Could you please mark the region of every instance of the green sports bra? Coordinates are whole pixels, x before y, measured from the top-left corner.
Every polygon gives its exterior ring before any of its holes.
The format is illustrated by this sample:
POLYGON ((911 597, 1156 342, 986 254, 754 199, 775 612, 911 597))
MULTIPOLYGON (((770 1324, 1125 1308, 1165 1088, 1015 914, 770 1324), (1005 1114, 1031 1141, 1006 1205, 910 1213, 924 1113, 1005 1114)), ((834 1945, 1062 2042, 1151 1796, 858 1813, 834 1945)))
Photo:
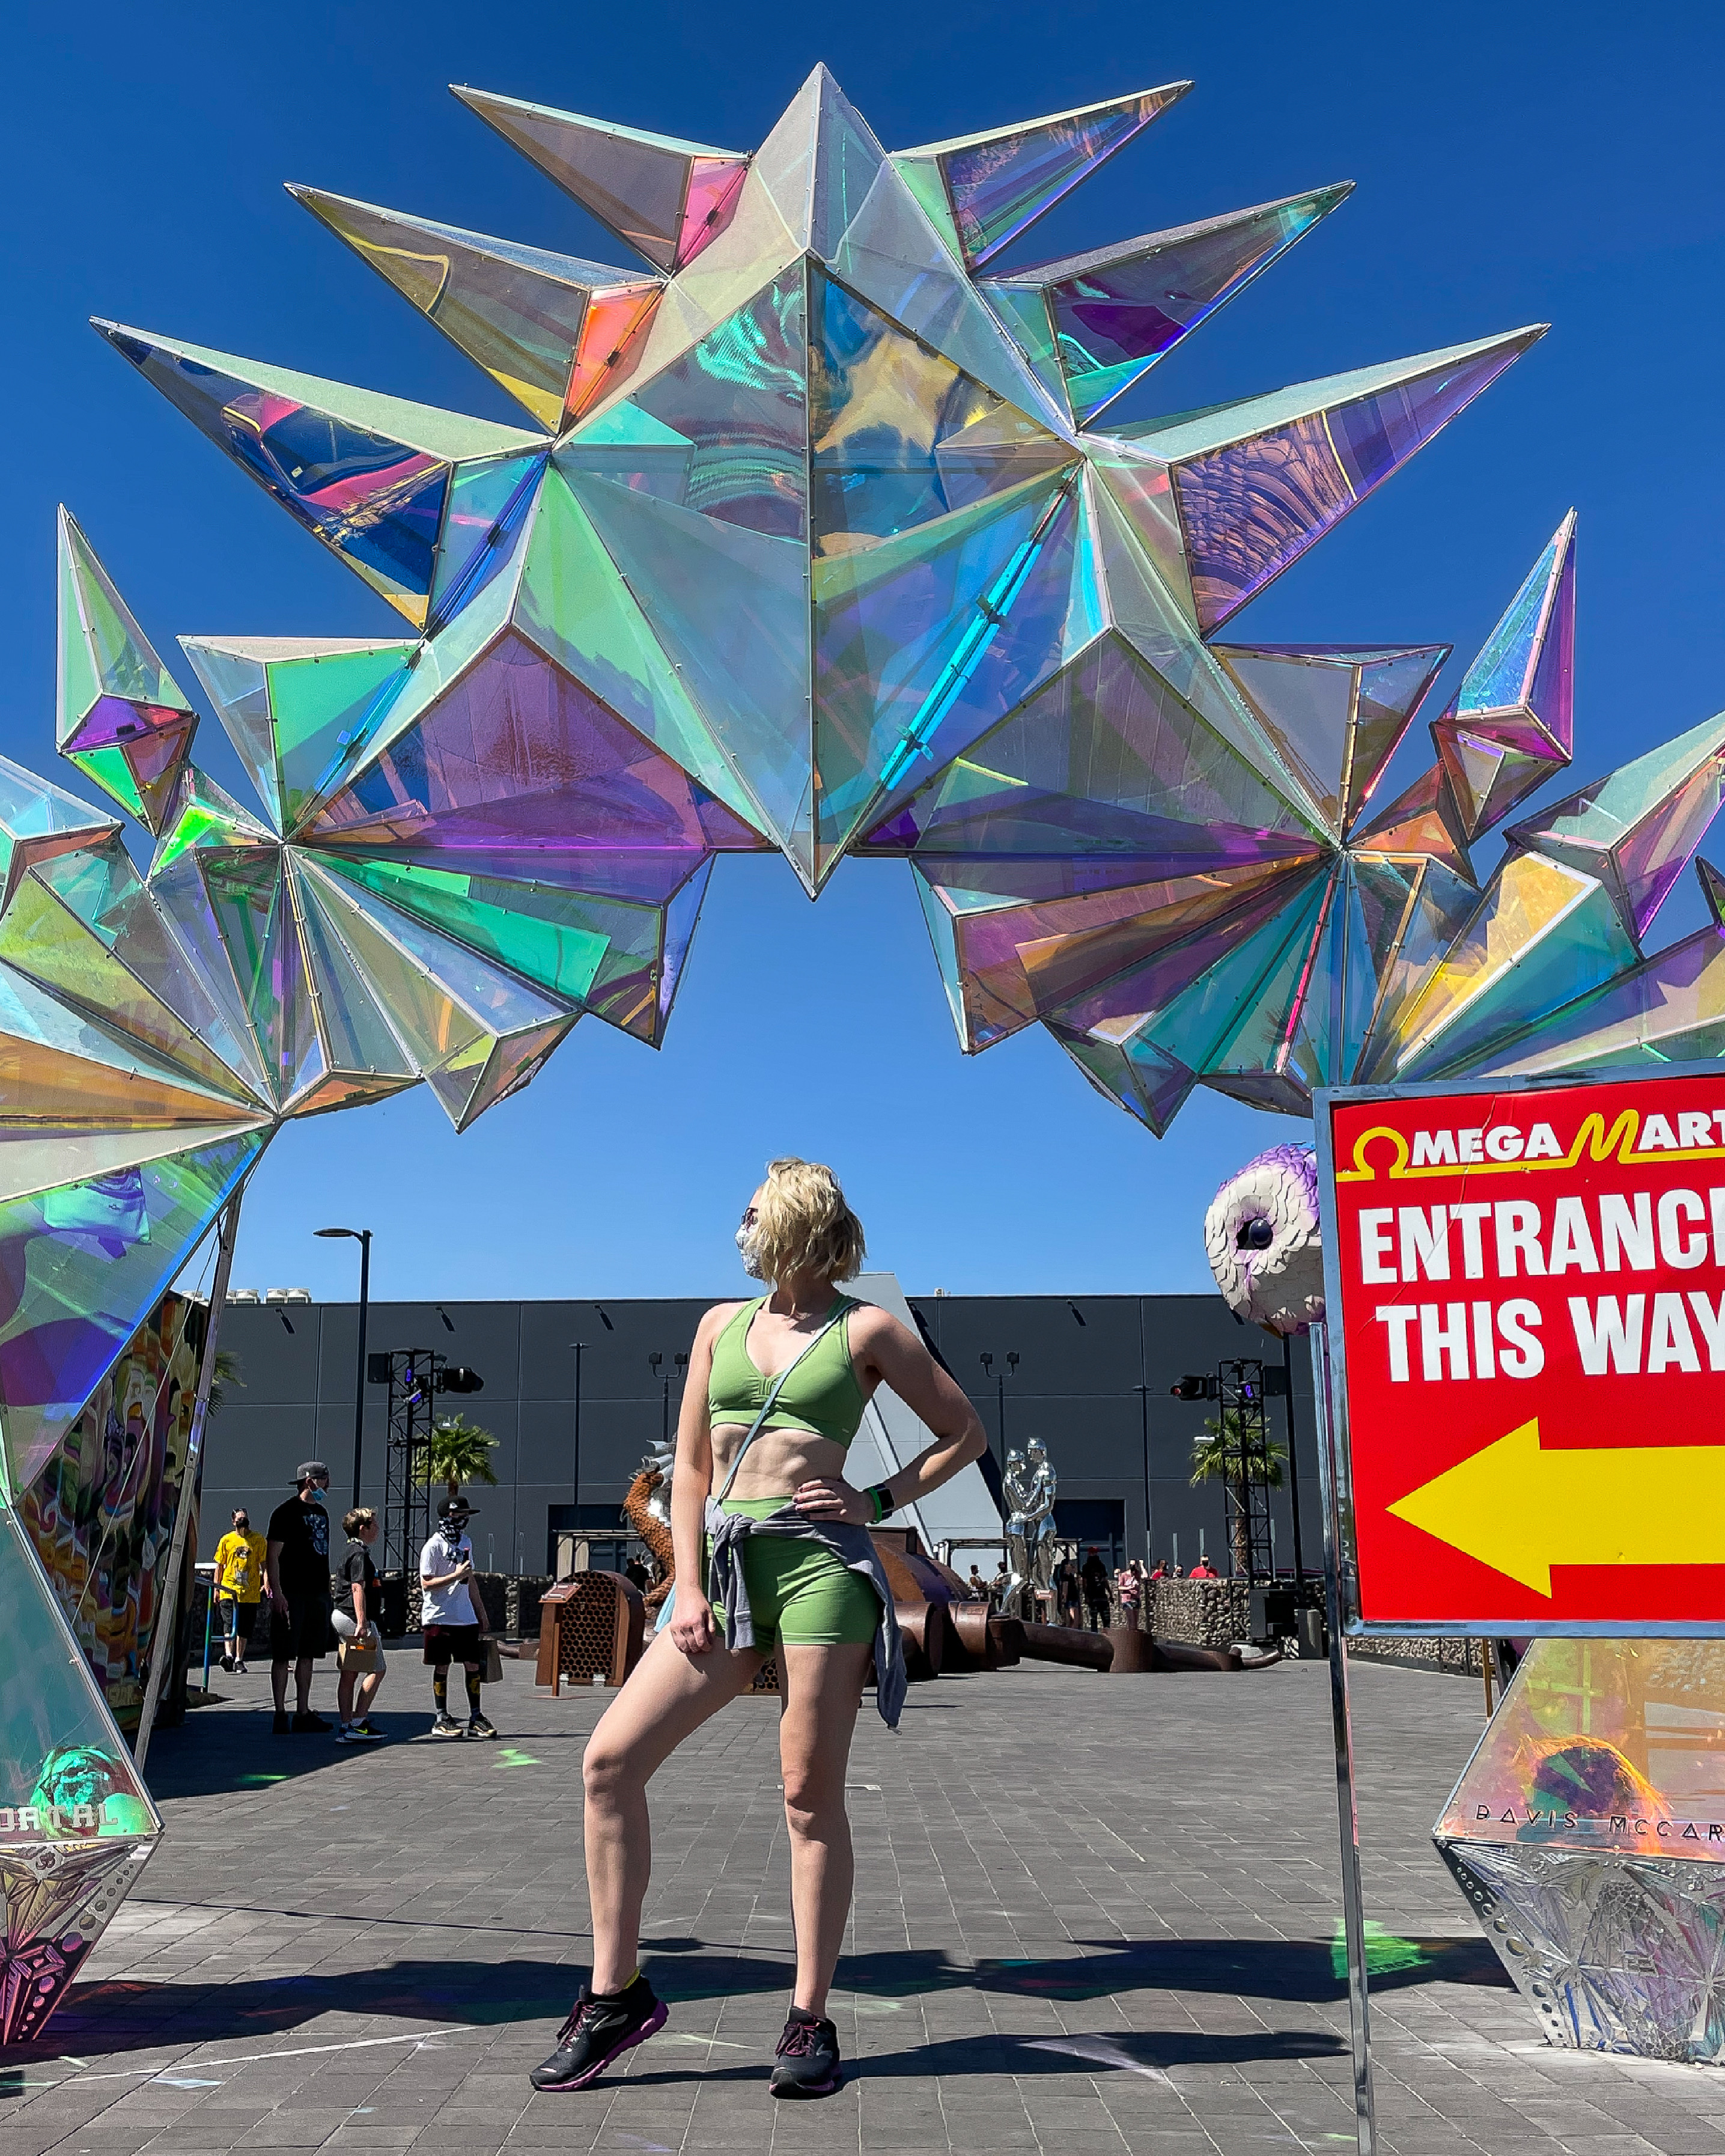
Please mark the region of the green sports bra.
MULTIPOLYGON (((802 1355, 783 1384, 762 1428, 808 1431, 847 1447, 859 1428, 866 1403, 852 1363, 848 1337, 848 1317, 855 1303, 841 1296, 845 1316, 802 1355)), ((764 1296, 740 1307, 714 1344, 709 1383, 708 1403, 711 1424, 752 1424, 767 1398, 773 1381, 760 1371, 747 1352, 747 1336, 754 1317, 768 1299, 764 1296)))

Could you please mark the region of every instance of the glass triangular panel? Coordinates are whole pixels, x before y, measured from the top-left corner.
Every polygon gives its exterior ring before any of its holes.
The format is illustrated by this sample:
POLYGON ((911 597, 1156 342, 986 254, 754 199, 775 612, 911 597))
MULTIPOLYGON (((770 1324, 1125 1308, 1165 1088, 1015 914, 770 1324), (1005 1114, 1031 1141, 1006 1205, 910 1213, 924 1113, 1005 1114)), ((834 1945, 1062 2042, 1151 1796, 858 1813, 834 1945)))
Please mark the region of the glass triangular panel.
POLYGON ((1399 1076, 1464 1070, 1498 1040, 1636 963, 1638 955, 1604 885, 1557 862, 1530 853, 1510 855, 1491 878, 1471 919, 1398 1019, 1394 1068, 1399 1076))
POLYGON ((1246 647, 1212 645, 1211 649, 1230 674, 1276 743, 1284 765, 1298 777, 1313 808, 1337 842, 1387 763, 1449 652, 1443 645, 1392 652, 1376 648, 1292 645, 1246 647))
POLYGON ((1048 264, 981 288, 999 312, 1009 293, 1036 293, 1051 316, 1060 361, 1075 421, 1084 426, 1145 374, 1166 352, 1276 259, 1351 192, 1349 182, 1048 264))
POLYGON ((544 455, 470 462, 455 467, 440 537, 427 628, 434 637, 513 561, 515 537, 529 516, 547 465, 544 455))
POLYGON ((811 889, 814 881, 809 601, 805 548, 578 472, 567 483, 619 573, 634 593, 649 598, 651 632, 675 667, 710 737, 724 742, 761 827, 769 832, 811 889))
POLYGON ((14 1491, 29 1483, 142 1320, 177 1274, 265 1142, 265 1132, 253 1132, 90 1178, 72 1178, 54 1188, 0 1206, 0 1275, 18 1283, 16 1304, 0 1337, 0 1414, 10 1486, 14 1491))
POLYGON ((572 362, 582 341, 588 307, 596 290, 627 288, 637 297, 657 291, 657 284, 628 271, 402 214, 309 187, 290 186, 289 192, 408 299, 548 430, 561 427, 572 362))
POLYGON ((1061 864, 1014 856, 948 865, 932 855, 912 859, 918 875, 948 918, 957 985, 955 1008, 967 1053, 986 1046, 1034 1019, 1064 1012, 1109 983, 1130 974, 1137 994, 1163 1002, 1191 978, 1189 966, 1209 948, 1201 932, 1225 919, 1233 936, 1242 936, 1283 905, 1310 874, 1312 863, 1295 856, 1196 865, 1191 873, 1168 875, 1162 860, 1093 857, 1061 864), (1163 955, 1153 990, 1148 970, 1163 955))
POLYGON ((75 1135, 82 1131, 196 1126, 240 1120, 230 1086, 218 1091, 167 1062, 146 1046, 74 1009, 9 966, 0 963, 0 1040, 5 1043, 8 1115, 14 1124, 75 1135))
POLYGON ((691 170, 697 161, 737 165, 745 162, 743 155, 620 126, 521 100, 456 86, 454 93, 609 229, 667 273, 675 266, 691 170))
POLYGON ((365 979, 363 973, 309 878, 297 872, 294 879, 297 916, 326 1071, 367 1081, 346 1097, 377 1097, 415 1082, 418 1075, 412 1060, 396 1037, 365 979))
MULTIPOLYGON (((772 536, 801 541, 807 536, 809 438, 806 388, 807 333, 803 275, 800 266, 757 294, 686 354, 635 390, 625 403, 687 444, 683 503, 704 515, 772 536)), ((580 454, 583 435, 578 432, 561 459, 567 471, 580 454)), ((600 424, 614 426, 619 408, 613 405, 600 424)))
POLYGON ((1132 440, 1174 467, 1173 483, 1189 554, 1200 625, 1207 633, 1220 626, 1386 479, 1509 366, 1543 332, 1536 328, 1284 391, 1128 432, 1132 440))
POLYGON ((1190 83, 1179 82, 1008 128, 991 131, 897 153, 903 160, 935 161, 941 170, 962 244, 973 268, 988 261, 1189 89, 1190 83))
MULTIPOLYGON (((0 1730, 7 1768, 0 1794, 10 1826, 0 1837, 0 1885, 5 1894, 4 1981, 0 1983, 0 2041, 11 2044, 36 2039, 132 1883, 162 1827, 146 1787, 44 1573, 24 1517, 8 1502, 0 1517, 0 1615, 11 1648, 0 1681, 0 1730)), ((88 1487, 101 1492, 100 1473, 88 1487)))
POLYGON ((1349 836, 1353 851, 1427 856, 1441 861, 1455 874, 1471 881, 1471 870, 1466 850, 1466 829, 1444 764, 1440 762, 1427 768, 1368 824, 1349 836))
POLYGON ((939 773, 898 815, 870 834, 870 845, 952 854, 1129 855, 1164 861, 1168 875, 1212 864, 1282 855, 1314 859, 1320 850, 1307 825, 1117 634, 1102 637, 976 744, 963 762, 939 773))
POLYGON ((1055 432, 1067 424, 1064 400, 1043 386, 941 240, 894 168, 885 165, 825 263, 834 276, 894 321, 1013 406, 1055 432))
POLYGON ((830 277, 817 270, 811 275, 809 436, 812 541, 818 557, 850 553, 1066 463, 1070 448, 830 277))
MULTIPOLYGON (((1378 961, 1378 999, 1358 1063, 1357 1075, 1361 1082, 1372 1082, 1394 1067, 1403 1015, 1423 990, 1430 976, 1472 916, 1481 898, 1476 886, 1436 860, 1404 857, 1394 864, 1411 877, 1406 906, 1378 961)), ((1378 866, 1373 856, 1355 856, 1355 867, 1368 885, 1378 866)))
POLYGON ((0 905, 29 862, 92 843, 100 844, 118 832, 116 820, 0 756, 0 905))
POLYGON ((516 607, 515 625, 532 642, 724 804, 737 824, 713 825, 713 843, 747 846, 757 814, 726 751, 722 736, 710 732, 666 653, 655 637, 635 592, 619 571, 559 470, 545 481, 537 506, 516 607))
POLYGON ((1604 875, 1614 886, 1632 933, 1644 934, 1677 875, 1699 844, 1720 805, 1722 784, 1725 783, 1725 717, 1714 717, 1509 830, 1511 842, 1588 873, 1604 875))
POLYGON ((1082 535, 1073 488, 1033 482, 862 552, 816 564, 816 750, 820 795, 822 868, 829 867, 866 818, 877 823, 1056 671, 1096 630, 1093 606, 1087 634, 1073 638, 1075 602, 1081 616, 1087 587, 1082 535))
POLYGON ((1543 1075, 1572 1069, 1640 1068, 1653 1073, 1673 1063, 1714 1062, 1725 1056, 1725 939, 1711 926, 1644 961, 1641 964, 1541 1019, 1525 1038, 1508 1043, 1493 1056, 1492 1070, 1505 1075, 1543 1075))
POLYGON ((125 738, 126 706, 135 707, 133 731, 182 724, 194 715, 113 584, 74 519, 63 506, 59 512, 59 617, 56 741, 64 750, 74 742, 85 747, 108 746, 125 738), (111 700, 115 707, 105 721, 95 716, 101 700, 111 700))
POLYGON ((451 463, 462 457, 492 455, 537 446, 542 437, 184 344, 171 343, 116 325, 96 323, 110 342, 269 493, 418 628, 424 624, 451 463))
POLYGON ((698 855, 726 825, 734 843, 752 850, 756 835, 708 799, 686 775, 519 634, 508 630, 420 716, 324 808, 316 821, 315 836, 347 845, 388 844, 452 852, 520 850, 550 857, 624 849, 698 855))
POLYGON ((1571 512, 1542 554, 1466 674, 1457 699, 1457 714, 1463 725, 1478 732, 1486 714, 1527 711, 1532 700, 1534 682, 1549 639, 1555 636, 1558 673, 1549 680, 1545 701, 1558 731, 1550 733, 1554 747, 1569 747, 1568 701, 1553 693, 1568 687, 1574 613, 1573 562, 1575 514, 1571 512))
POLYGON ((20 880, 0 921, 0 957, 43 988, 122 1034, 187 1079, 244 1111, 263 1106, 240 1076, 201 1040, 180 1014, 161 999, 108 943, 64 901, 44 877, 30 874, 20 880))

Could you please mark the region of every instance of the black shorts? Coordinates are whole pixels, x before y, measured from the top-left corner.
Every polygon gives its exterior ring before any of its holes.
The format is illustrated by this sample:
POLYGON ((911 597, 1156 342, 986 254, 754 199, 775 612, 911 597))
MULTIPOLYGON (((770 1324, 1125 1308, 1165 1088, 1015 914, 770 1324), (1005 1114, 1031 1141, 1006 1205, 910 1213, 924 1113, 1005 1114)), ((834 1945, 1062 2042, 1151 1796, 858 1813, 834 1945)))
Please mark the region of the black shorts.
POLYGON ((252 1640, 260 1605, 258 1601, 238 1601, 231 1595, 218 1590, 216 1597, 217 1615, 222 1620, 223 1637, 231 1630, 234 1636, 248 1643, 252 1640))
POLYGON ((480 1628, 476 1623, 465 1625, 426 1625, 424 1628, 424 1663, 432 1666, 445 1666, 454 1661, 478 1665, 485 1659, 480 1628))
POLYGON ((331 1599, 309 1594, 298 1599, 290 1598, 285 1609, 279 1604, 272 1604, 270 1646, 272 1661, 278 1662, 305 1658, 321 1658, 331 1650, 331 1599))

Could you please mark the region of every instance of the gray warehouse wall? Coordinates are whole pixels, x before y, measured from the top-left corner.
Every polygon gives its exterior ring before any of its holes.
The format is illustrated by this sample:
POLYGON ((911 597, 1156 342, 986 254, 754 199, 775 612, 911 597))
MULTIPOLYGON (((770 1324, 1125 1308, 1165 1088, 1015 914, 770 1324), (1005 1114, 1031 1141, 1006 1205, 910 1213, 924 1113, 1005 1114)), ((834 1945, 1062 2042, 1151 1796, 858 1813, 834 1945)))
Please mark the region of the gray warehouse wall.
MULTIPOLYGON (((1226 1568, 1220 1490, 1189 1487, 1189 1447, 1211 1409, 1168 1397, 1175 1378, 1238 1356, 1279 1357, 1269 1336, 1238 1326, 1216 1296, 1154 1296, 911 1297, 928 1337, 977 1407, 998 1458, 1003 1410, 1007 1446, 1038 1435, 1050 1448, 1064 1499, 1122 1502, 1129 1550, 1145 1548, 1147 1463, 1152 1548, 1191 1564, 1203 1531, 1211 1555, 1226 1568), (1002 1383, 1009 1353, 1019 1361, 1002 1383)), ((498 1570, 539 1571, 546 1562, 548 1510, 572 1502, 574 1341, 582 1340, 581 1498, 585 1507, 616 1507, 667 1411, 674 1430, 682 1377, 674 1358, 687 1351, 703 1301, 621 1299, 591 1301, 373 1303, 368 1334, 371 1349, 429 1349, 480 1372, 484 1392, 447 1403, 492 1431, 499 1488, 477 1490, 476 1551, 498 1570)), ((245 1504, 259 1529, 307 1455, 330 1463, 333 1512, 346 1508, 351 1489, 357 1306, 339 1304, 227 1309, 220 1341, 238 1358, 242 1381, 211 1426, 205 1461, 202 1538, 207 1556, 236 1504, 245 1504)), ((1296 1342, 1294 1359, 1305 1554, 1315 1566, 1320 1544, 1309 1358, 1296 1342)), ((363 1502, 382 1503, 387 1394, 367 1386, 362 1482, 363 1502)), ((1287 1491, 1276 1498, 1278 1556, 1292 1558, 1287 1491)))

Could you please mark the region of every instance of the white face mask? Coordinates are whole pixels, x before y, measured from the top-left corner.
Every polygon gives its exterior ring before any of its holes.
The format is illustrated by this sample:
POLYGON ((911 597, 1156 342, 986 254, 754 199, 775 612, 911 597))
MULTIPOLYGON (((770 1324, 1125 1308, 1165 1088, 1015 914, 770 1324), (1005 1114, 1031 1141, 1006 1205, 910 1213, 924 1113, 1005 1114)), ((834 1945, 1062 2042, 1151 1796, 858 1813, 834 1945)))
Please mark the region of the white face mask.
POLYGON ((738 1228, 735 1239, 745 1273, 752 1279, 764 1280, 765 1276, 755 1245, 753 1231, 746 1224, 738 1228))

